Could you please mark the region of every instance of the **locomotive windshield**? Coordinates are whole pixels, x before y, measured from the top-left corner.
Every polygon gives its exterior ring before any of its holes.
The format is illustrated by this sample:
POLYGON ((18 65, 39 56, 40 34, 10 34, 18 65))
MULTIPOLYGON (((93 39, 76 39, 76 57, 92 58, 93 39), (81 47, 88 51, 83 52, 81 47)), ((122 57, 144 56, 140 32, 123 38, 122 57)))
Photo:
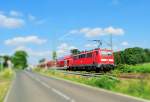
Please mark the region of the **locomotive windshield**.
POLYGON ((101 55, 104 56, 112 56, 113 53, 110 51, 101 51, 101 55))

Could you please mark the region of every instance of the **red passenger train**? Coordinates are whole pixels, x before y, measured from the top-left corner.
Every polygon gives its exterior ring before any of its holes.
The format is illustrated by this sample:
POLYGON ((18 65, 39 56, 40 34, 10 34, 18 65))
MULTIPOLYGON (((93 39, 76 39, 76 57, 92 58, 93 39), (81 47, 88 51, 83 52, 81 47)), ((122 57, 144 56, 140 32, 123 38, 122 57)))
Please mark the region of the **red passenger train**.
POLYGON ((114 60, 113 51, 111 50, 106 49, 102 49, 98 48, 93 50, 80 52, 80 53, 76 55, 72 55, 66 56, 63 58, 57 60, 57 67, 64 67, 69 70, 79 70, 94 71, 98 71, 96 72, 103 71, 108 71, 114 68, 114 60))

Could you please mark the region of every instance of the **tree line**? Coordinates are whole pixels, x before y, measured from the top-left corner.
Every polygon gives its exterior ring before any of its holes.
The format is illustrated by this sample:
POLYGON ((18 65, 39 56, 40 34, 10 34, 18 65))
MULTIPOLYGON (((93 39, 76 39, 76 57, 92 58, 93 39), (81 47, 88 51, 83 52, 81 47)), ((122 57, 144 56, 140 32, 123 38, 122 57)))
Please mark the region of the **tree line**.
POLYGON ((13 68, 20 69, 24 69, 28 67, 28 60, 27 62, 28 54, 24 51, 16 51, 12 56, 4 55, 5 56, 1 56, 0 55, 1 59, 3 59, 3 62, 1 62, 2 66, 1 67, 3 66, 5 68, 9 67, 8 62, 9 61, 12 63, 13 67, 13 68))
POLYGON ((122 51, 120 51, 114 52, 115 64, 128 64, 133 65, 141 63, 150 62, 150 49, 144 49, 139 47, 135 47, 133 48, 128 48, 122 51))

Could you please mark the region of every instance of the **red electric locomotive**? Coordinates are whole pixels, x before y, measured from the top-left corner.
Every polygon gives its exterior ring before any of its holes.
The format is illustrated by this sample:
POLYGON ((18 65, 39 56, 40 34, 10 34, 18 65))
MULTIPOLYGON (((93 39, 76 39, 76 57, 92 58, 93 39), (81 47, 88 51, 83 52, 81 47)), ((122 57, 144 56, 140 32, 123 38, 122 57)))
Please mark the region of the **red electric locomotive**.
POLYGON ((85 51, 78 53, 80 54, 74 55, 65 56, 63 60, 58 60, 57 62, 57 66, 61 66, 61 67, 63 66, 67 68, 69 70, 79 70, 94 71, 98 71, 96 72, 103 71, 108 71, 114 68, 114 60, 113 51, 111 50, 106 49, 102 49, 98 48, 99 49, 95 49, 90 51, 85 51))

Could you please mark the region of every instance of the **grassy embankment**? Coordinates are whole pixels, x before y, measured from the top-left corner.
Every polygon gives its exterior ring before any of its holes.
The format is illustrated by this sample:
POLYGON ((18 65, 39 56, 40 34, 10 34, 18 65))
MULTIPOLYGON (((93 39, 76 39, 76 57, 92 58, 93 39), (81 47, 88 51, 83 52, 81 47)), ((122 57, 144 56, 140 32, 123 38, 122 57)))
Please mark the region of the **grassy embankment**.
MULTIPOLYGON (((108 74, 95 78, 87 78, 77 75, 68 75, 55 70, 45 70, 37 68, 35 71, 47 76, 53 76, 58 77, 69 80, 77 82, 88 85, 100 88, 102 88, 116 92, 122 93, 133 96, 141 98, 148 99, 150 100, 150 80, 150 75, 146 75, 148 76, 140 79, 122 79, 115 77, 111 77, 107 75, 108 74)), ((150 65, 149 63, 147 64, 138 65, 134 66, 129 66, 131 67, 130 72, 135 73, 139 72, 142 73, 150 73, 149 71, 150 69, 150 65), (132 72, 131 70, 132 68, 132 72)), ((113 73, 116 73, 116 70, 117 70, 117 74, 120 73, 120 74, 124 72, 117 69, 116 69, 113 73)), ((125 72, 127 73, 126 70, 125 72)))
POLYGON ((117 71, 121 73, 150 73, 150 63, 144 63, 144 64, 130 65, 124 64, 118 65, 118 66, 115 71, 117 71))
POLYGON ((5 96, 9 88, 13 75, 13 71, 10 69, 6 69, 1 72, 0 73, 0 102, 3 102, 5 96))

